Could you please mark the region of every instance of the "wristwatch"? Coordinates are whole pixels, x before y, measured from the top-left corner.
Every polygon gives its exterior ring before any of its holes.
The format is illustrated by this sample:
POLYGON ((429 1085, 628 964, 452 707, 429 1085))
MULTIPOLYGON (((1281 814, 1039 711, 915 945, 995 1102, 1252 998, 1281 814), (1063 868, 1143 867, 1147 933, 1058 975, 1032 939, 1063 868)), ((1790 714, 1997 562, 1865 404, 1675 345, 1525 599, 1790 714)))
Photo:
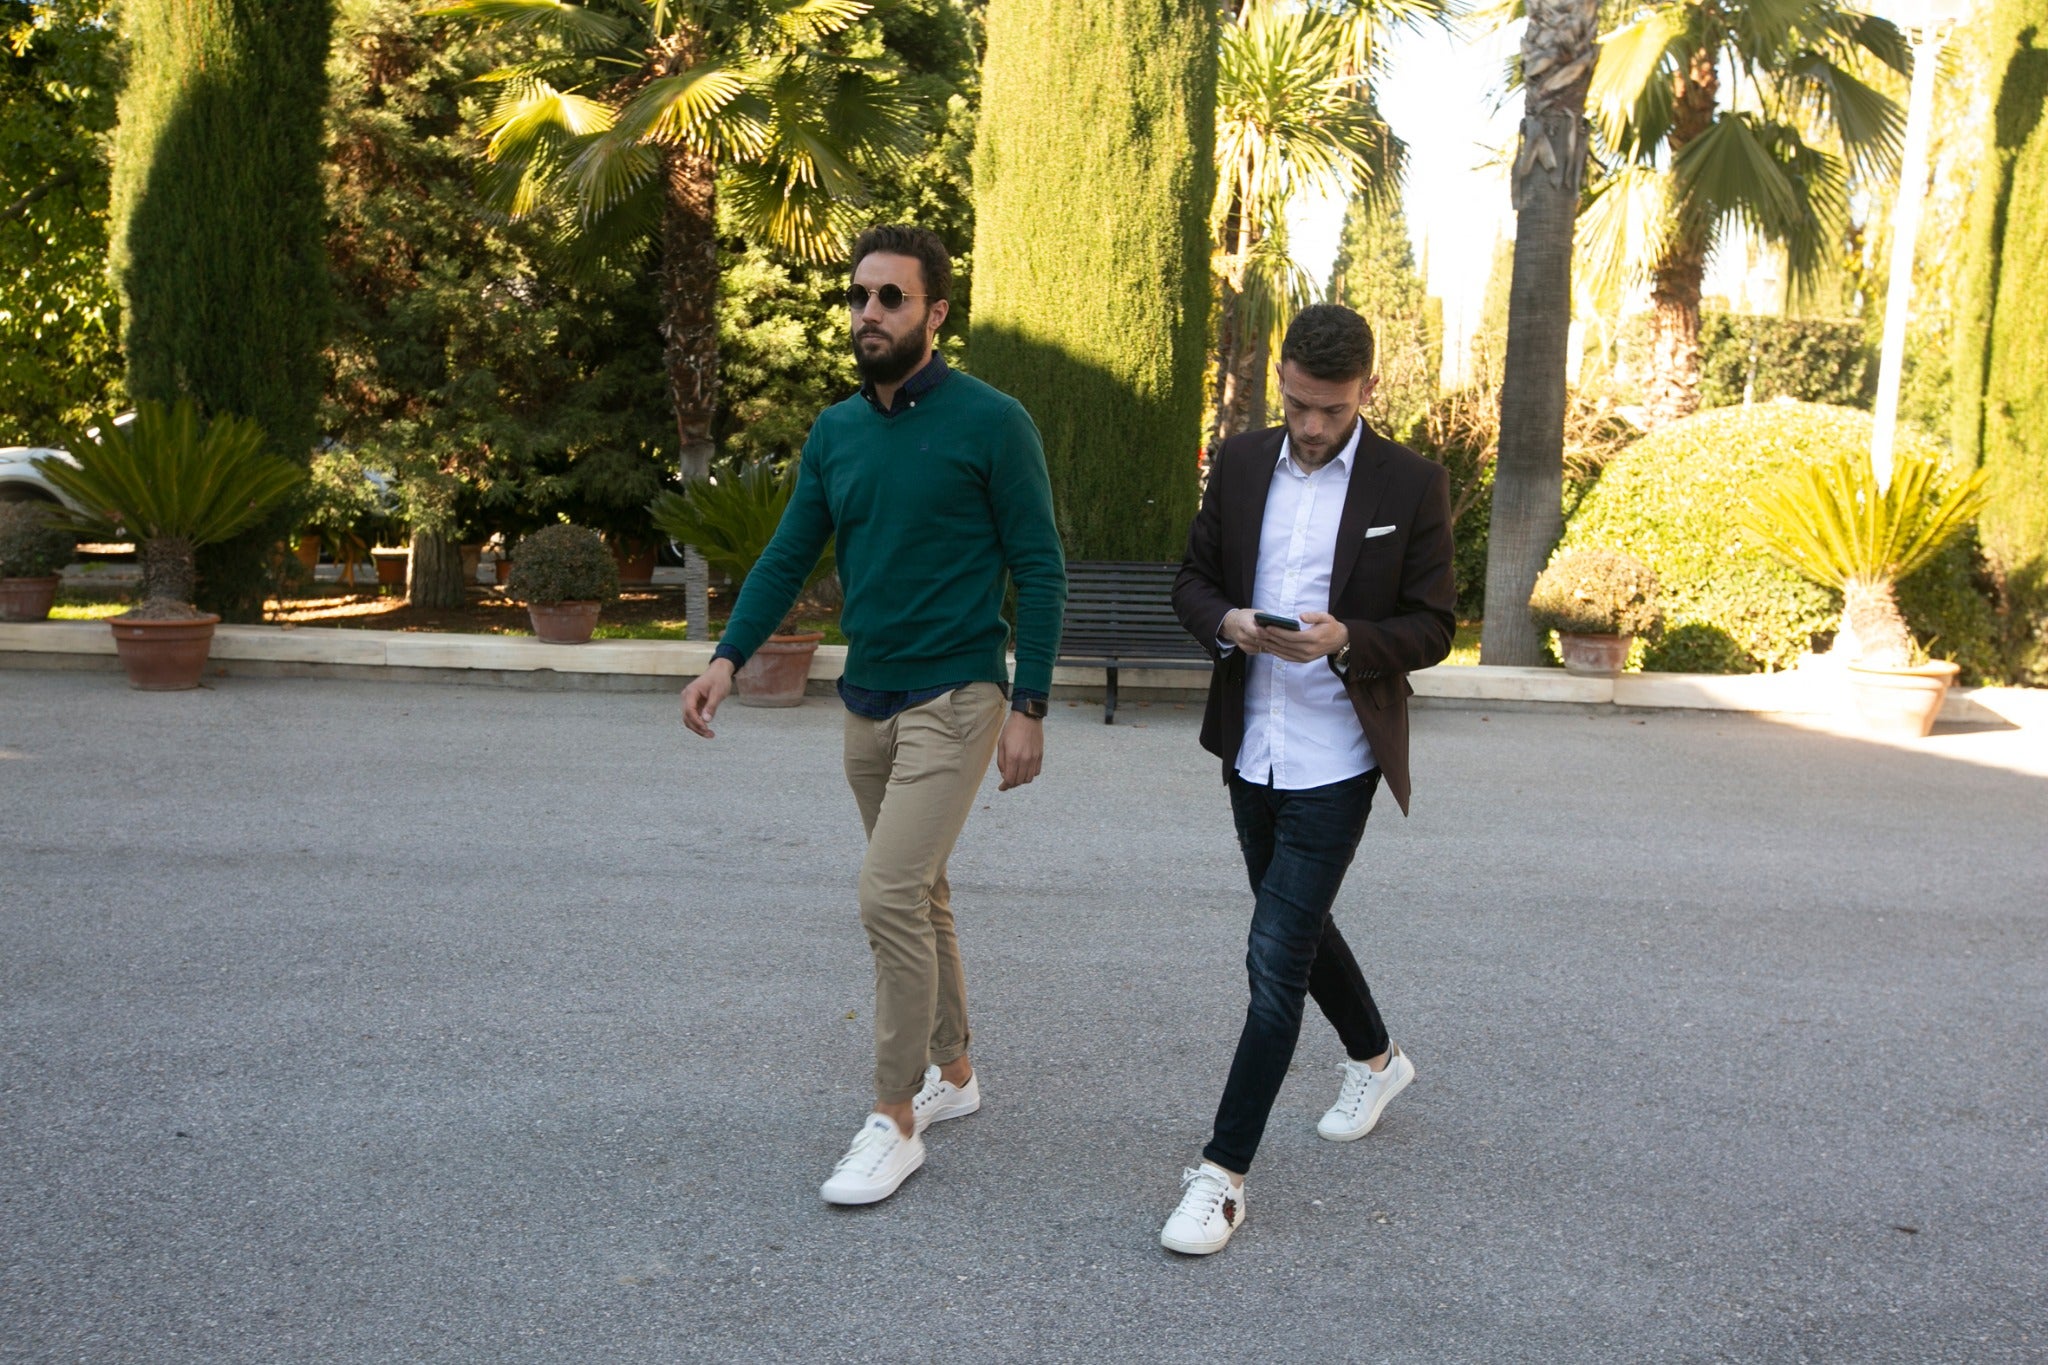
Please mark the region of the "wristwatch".
POLYGON ((1334 667, 1341 676, 1348 670, 1348 665, 1351 652, 1351 645, 1348 640, 1332 657, 1334 667))
POLYGON ((1019 698, 1013 701, 1012 709, 1031 719, 1042 720, 1048 715, 1048 703, 1046 699, 1033 697, 1031 698, 1019 698))

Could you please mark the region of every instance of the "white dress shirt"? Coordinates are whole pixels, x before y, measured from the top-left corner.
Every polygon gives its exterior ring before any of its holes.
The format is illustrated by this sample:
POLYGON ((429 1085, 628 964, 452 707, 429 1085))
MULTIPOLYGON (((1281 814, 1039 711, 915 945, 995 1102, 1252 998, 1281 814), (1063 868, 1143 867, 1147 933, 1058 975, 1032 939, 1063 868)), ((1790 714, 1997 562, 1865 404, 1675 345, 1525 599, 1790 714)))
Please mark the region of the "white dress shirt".
MULTIPOLYGON (((1248 658, 1244 733, 1235 768, 1244 779, 1286 791, 1325 786, 1370 771, 1376 763, 1342 682, 1326 657, 1296 664, 1259 653, 1248 658)), ((1363 428, 1355 423, 1349 442, 1327 464, 1305 472, 1292 460, 1290 443, 1284 438, 1264 511, 1251 607, 1296 618, 1303 609, 1328 613, 1338 528, 1363 428)))

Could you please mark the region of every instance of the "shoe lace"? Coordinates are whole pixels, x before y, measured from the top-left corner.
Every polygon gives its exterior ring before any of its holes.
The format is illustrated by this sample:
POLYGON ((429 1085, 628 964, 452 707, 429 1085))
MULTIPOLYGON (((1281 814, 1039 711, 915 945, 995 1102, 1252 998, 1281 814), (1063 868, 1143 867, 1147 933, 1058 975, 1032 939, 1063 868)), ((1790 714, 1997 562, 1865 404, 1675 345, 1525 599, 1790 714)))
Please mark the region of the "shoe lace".
POLYGON ((1355 1115, 1371 1082, 1372 1073, 1361 1065, 1339 1063, 1344 1079, 1337 1105, 1349 1115, 1355 1115))
POLYGON ((868 1161, 870 1170, 888 1155, 890 1137, 877 1127, 870 1125, 863 1128, 835 1167, 835 1172, 847 1170, 868 1161), (870 1154, 874 1160, 869 1162, 870 1154))
POLYGON ((1184 1168, 1182 1180, 1183 1192, 1180 1211, 1203 1221, 1217 1212, 1228 1191, 1228 1182, 1211 1172, 1197 1168, 1184 1168))

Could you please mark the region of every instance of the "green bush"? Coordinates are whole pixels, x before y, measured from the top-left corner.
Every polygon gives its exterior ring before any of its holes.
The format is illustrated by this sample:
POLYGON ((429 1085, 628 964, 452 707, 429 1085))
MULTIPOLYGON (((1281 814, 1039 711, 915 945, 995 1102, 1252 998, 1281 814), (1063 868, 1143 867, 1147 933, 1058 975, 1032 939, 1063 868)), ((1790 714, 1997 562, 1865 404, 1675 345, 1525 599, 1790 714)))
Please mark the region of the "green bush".
POLYGON ((506 586, 508 595, 530 604, 549 605, 572 601, 611 601, 617 598, 619 585, 617 567, 608 547, 596 530, 568 523, 557 523, 542 528, 520 539, 514 550, 512 571, 506 586))
POLYGON ((40 501, 0 502, 0 578, 38 578, 58 574, 74 554, 76 541, 72 534, 52 524, 51 507, 40 501))
POLYGON ((1535 582, 1529 603, 1532 618, 1539 630, 1573 634, 1649 636, 1661 626, 1657 576, 1647 565, 1630 555, 1599 549, 1568 550, 1556 556, 1535 582))
MULTIPOLYGON (((1776 402, 1704 411, 1643 438, 1614 458, 1568 519, 1562 548, 1613 548, 1632 554, 1657 572, 1667 624, 1664 634, 1646 652, 1644 667, 1654 670, 1735 673, 1787 667, 1832 636, 1842 607, 1839 594, 1805 581, 1772 557, 1740 524, 1749 491, 1799 463, 1819 464, 1844 451, 1867 452, 1872 419, 1861 411, 1805 403, 1776 402)), ((1975 680, 2003 676, 1990 603, 1976 588, 1974 542, 1965 538, 1899 585, 1899 601, 1908 623, 1937 656, 1953 658, 1975 680)), ((1899 448, 1933 451, 1923 438, 1902 429, 1899 448)))

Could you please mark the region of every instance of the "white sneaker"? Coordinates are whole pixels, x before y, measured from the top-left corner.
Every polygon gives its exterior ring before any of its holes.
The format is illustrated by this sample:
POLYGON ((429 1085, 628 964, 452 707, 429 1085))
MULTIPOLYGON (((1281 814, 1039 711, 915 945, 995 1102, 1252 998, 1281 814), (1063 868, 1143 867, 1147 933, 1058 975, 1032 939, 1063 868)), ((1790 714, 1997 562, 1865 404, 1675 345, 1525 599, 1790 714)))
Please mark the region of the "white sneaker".
POLYGON ((906 1135, 891 1119, 881 1113, 871 1113, 831 1176, 821 1187, 820 1194, 827 1202, 843 1205, 861 1205, 879 1202, 894 1193, 904 1180, 924 1163, 925 1148, 917 1134, 906 1135))
POLYGON ((981 1102, 977 1072, 972 1074, 963 1088, 942 1079, 939 1066, 930 1066, 927 1070, 923 1086, 912 1101, 916 1135, 921 1135, 931 1124, 977 1112, 981 1102))
POLYGON ((1346 1060, 1341 1067, 1344 1077, 1339 1097, 1317 1124, 1318 1135, 1333 1141, 1350 1141, 1363 1137, 1372 1130, 1386 1105, 1414 1079, 1415 1067, 1398 1046, 1393 1045, 1390 1057, 1382 1071, 1374 1072, 1363 1062, 1346 1060))
POLYGON ((1199 1168, 1184 1168, 1182 1202, 1162 1227, 1161 1242, 1167 1249, 1189 1255, 1208 1255, 1221 1250, 1245 1218, 1245 1195, 1242 1185, 1234 1185, 1227 1171, 1205 1160, 1199 1168))

